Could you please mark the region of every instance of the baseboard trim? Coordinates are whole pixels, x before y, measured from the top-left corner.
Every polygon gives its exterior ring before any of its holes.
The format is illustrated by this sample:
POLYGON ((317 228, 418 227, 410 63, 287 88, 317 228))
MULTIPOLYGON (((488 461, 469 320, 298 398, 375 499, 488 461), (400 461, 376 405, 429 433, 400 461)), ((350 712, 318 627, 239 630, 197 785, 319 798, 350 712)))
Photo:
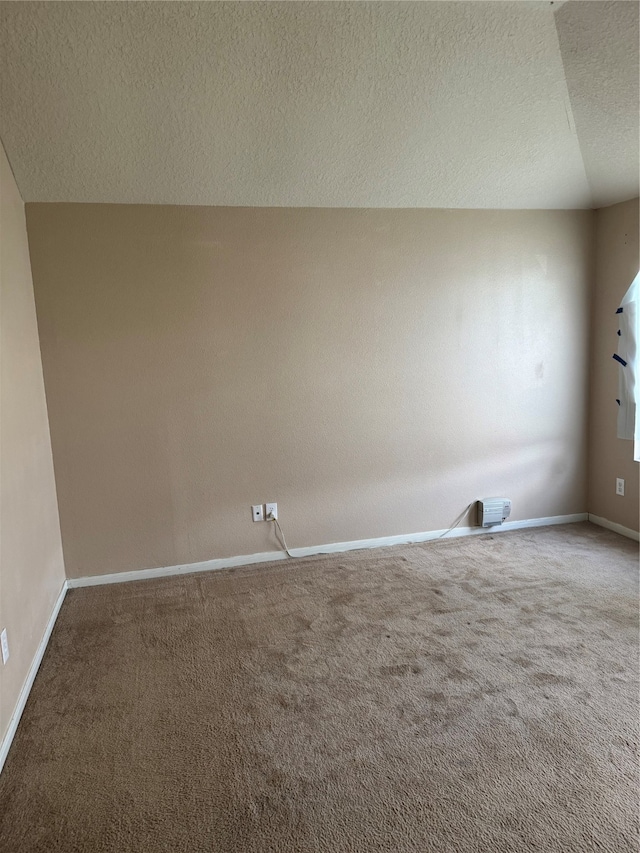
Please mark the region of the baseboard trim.
POLYGON ((588 519, 590 522, 619 534, 635 541, 640 541, 640 533, 604 518, 592 514, 588 514, 588 519))
POLYGON ((65 581, 53 609, 21 690, 6 732, 0 743, 0 774, 3 768, 31 690, 47 647, 67 590, 67 582, 65 581))
MULTIPOLYGON (((574 514, 512 521, 490 528, 471 527, 437 530, 369 539, 333 543, 322 545, 290 549, 293 557, 304 557, 405 544, 420 543, 444 537, 449 538, 510 531, 520 529, 580 522, 588 520, 587 512, 574 514)), ((283 551, 271 551, 225 558, 221 558, 195 563, 68 579, 67 584, 69 588, 75 588, 133 581, 224 569, 287 559, 287 554, 283 551)))

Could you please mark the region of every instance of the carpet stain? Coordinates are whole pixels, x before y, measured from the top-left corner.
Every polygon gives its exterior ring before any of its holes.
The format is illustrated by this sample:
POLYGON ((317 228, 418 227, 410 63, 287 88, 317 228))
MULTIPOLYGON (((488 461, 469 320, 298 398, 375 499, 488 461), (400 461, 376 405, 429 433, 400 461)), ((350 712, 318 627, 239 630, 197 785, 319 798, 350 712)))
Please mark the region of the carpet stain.
POLYGON ((420 674, 424 670, 416 664, 410 664, 399 664, 381 667, 380 672, 386 676, 401 676, 409 674, 420 674))
POLYGON ((542 685, 563 685, 570 686, 576 683, 574 679, 565 677, 551 673, 545 672, 536 672, 531 675, 532 680, 537 684, 542 685))
POLYGON ((522 656, 518 656, 511 659, 513 662, 524 668, 528 668, 533 665, 533 661, 526 657, 522 656))

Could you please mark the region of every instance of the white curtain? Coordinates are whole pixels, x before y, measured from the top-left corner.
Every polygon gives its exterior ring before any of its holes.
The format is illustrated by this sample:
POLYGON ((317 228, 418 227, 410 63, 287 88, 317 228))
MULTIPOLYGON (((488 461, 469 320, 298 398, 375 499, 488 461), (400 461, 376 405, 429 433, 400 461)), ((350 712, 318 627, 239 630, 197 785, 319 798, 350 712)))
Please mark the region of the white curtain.
POLYGON ((638 301, 640 286, 640 272, 631 284, 618 309, 619 328, 618 333, 618 352, 613 357, 619 364, 619 379, 617 437, 634 441, 634 458, 639 459, 640 441, 640 420, 637 415, 640 392, 640 383, 638 375, 638 322, 639 318, 638 301))

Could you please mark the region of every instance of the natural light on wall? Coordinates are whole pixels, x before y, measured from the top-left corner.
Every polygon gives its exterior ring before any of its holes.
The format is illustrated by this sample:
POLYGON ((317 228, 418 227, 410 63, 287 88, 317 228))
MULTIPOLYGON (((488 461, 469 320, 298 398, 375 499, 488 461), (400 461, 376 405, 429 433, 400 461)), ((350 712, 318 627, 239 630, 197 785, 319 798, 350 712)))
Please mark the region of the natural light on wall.
POLYGON ((640 392, 640 384, 637 377, 638 369, 637 344, 639 337, 639 321, 638 300, 640 285, 640 273, 638 273, 622 300, 617 312, 619 318, 618 339, 618 352, 613 357, 619 364, 619 384, 617 434, 618 438, 634 440, 634 459, 640 462, 640 419, 637 415, 640 392))

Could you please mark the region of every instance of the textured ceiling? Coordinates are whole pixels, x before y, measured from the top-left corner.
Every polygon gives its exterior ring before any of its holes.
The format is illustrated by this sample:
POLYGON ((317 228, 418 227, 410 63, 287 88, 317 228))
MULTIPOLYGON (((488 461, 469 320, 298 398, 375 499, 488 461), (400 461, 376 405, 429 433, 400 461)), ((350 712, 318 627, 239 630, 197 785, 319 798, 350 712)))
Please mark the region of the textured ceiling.
POLYGON ((588 207, 632 197, 638 193, 638 6, 636 2, 477 2, 250 2, 118 3, 3 2, 0 7, 0 132, 24 200, 267 206, 506 208, 588 207))
POLYGON ((640 119, 638 55, 639 51, 638 2, 577 2, 566 2, 556 14, 556 23, 574 119, 595 207, 605 205, 637 195, 639 178, 639 157, 638 144, 640 119))

